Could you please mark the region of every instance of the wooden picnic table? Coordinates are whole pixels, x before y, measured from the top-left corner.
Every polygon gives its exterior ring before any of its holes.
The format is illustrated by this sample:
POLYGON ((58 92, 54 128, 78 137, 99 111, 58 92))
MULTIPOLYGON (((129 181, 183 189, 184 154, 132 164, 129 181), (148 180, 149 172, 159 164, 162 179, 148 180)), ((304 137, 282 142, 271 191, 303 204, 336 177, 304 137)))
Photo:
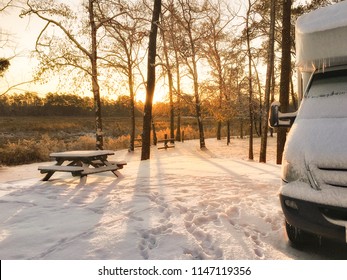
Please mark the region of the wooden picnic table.
POLYGON ((113 172, 117 176, 118 176, 116 172, 118 169, 122 169, 126 162, 112 162, 107 159, 109 155, 114 155, 114 152, 109 150, 84 150, 82 151, 72 151, 52 153, 51 152, 50 157, 56 160, 56 164, 49 166, 39 166, 38 168, 42 174, 46 174, 42 181, 48 181, 55 172, 70 172, 74 176, 80 176, 81 180, 90 174, 99 173, 109 171, 113 172))

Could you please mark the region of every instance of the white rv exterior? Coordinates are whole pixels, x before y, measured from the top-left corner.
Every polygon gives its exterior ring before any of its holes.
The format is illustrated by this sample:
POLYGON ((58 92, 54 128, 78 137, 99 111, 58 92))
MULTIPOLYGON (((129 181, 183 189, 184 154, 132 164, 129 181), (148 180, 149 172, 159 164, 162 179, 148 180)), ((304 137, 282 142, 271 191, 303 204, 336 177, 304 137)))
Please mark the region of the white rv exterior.
POLYGON ((297 20, 296 29, 296 47, 297 65, 300 75, 299 80, 304 90, 300 107, 287 139, 282 164, 282 186, 280 192, 281 205, 285 216, 287 233, 290 240, 295 244, 299 244, 305 241, 305 237, 311 234, 319 236, 338 240, 342 242, 347 242, 347 15, 347 0, 312 12, 302 16, 297 20))

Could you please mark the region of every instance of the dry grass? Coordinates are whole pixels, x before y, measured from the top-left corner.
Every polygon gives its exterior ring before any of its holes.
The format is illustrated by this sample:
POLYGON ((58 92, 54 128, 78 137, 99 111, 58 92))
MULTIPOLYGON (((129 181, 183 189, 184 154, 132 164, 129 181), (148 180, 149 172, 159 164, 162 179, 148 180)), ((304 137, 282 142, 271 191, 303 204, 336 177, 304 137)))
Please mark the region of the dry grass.
MULTIPOLYGON (((0 118, 0 165, 17 165, 35 162, 48 161, 50 153, 55 152, 73 150, 90 150, 95 149, 94 122, 93 118, 68 117, 64 118, 51 118, 20 117, 16 118, 0 118)), ((104 122, 104 148, 112 150, 128 149, 130 144, 129 125, 129 118, 106 118, 104 122)), ((182 122, 182 131, 184 131, 185 139, 196 139, 200 137, 195 123, 195 119, 191 118, 182 122)), ((169 124, 168 120, 161 119, 156 121, 156 131, 158 139, 163 139, 165 134, 170 135, 169 124)), ((205 127, 205 138, 215 137, 216 133, 214 122, 209 122, 205 127)), ((142 128, 142 119, 137 120, 136 134, 140 135, 142 128)))

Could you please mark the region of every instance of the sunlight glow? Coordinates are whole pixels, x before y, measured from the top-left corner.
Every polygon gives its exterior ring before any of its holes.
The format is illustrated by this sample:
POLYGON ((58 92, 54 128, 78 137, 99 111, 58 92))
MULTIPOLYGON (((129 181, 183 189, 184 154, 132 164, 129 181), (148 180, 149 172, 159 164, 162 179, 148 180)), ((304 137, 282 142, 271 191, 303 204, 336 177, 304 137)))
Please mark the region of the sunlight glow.
MULTIPOLYGON (((155 92, 154 91, 153 102, 154 104, 160 102, 167 102, 168 100, 168 88, 165 86, 156 85, 155 92)), ((136 100, 145 103, 146 96, 146 92, 145 91, 141 91, 136 94, 136 100)))

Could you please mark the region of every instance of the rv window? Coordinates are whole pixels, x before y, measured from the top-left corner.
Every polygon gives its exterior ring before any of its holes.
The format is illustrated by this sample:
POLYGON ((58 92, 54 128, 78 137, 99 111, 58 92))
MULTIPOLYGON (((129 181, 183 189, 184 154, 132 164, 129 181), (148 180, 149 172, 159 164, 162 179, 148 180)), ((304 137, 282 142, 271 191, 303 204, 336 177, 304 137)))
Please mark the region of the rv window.
POLYGON ((306 98, 315 98, 328 97, 342 95, 347 95, 347 70, 338 70, 336 71, 329 71, 322 73, 318 73, 313 75, 311 83, 306 93, 306 98))

